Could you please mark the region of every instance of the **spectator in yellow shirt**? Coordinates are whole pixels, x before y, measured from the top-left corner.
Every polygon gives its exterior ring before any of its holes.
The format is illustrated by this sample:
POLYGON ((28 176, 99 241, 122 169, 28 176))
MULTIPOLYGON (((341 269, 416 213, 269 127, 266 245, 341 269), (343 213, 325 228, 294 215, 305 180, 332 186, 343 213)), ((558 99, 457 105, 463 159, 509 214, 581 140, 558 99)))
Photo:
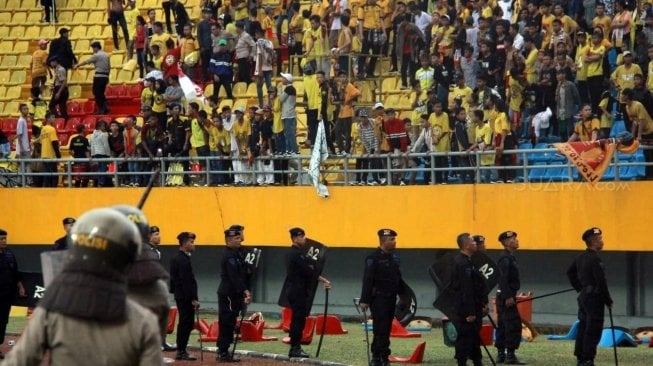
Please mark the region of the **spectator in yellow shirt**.
MULTIPOLYGON (((632 134, 639 142, 643 139, 649 140, 653 140, 653 119, 644 106, 640 102, 633 100, 634 94, 633 89, 626 89, 622 91, 623 99, 626 105, 626 111, 632 123, 632 134)), ((653 149, 645 149, 644 152, 645 161, 650 164, 653 160, 653 149)), ((649 179, 653 178, 653 166, 646 166, 646 178, 649 179)))
POLYGON ((39 42, 39 48, 32 55, 31 75, 32 79, 32 87, 38 87, 42 95, 47 79, 47 70, 48 72, 47 63, 48 53, 46 50, 49 41, 42 39, 39 42))
POLYGON ((592 40, 586 54, 583 59, 583 63, 587 64, 587 83, 590 95, 590 102, 595 113, 598 114, 598 105, 600 101, 600 96, 603 90, 603 83, 604 79, 603 68, 603 61, 606 50, 602 43, 602 36, 600 32, 594 32, 592 35, 592 40))
POLYGON ((195 74, 196 66, 199 60, 199 54, 196 55, 195 59, 195 63, 193 63, 189 60, 185 60, 193 53, 199 53, 199 44, 196 38, 192 34, 192 28, 190 24, 188 24, 183 27, 183 35, 180 39, 181 52, 180 61, 182 64, 182 71, 190 78, 195 81, 195 74))
POLYGON ((580 111, 580 115, 581 119, 575 125, 573 134, 569 138, 568 142, 579 141, 597 141, 600 127, 600 123, 598 119, 594 118, 592 114, 592 107, 588 104, 584 104, 580 111))

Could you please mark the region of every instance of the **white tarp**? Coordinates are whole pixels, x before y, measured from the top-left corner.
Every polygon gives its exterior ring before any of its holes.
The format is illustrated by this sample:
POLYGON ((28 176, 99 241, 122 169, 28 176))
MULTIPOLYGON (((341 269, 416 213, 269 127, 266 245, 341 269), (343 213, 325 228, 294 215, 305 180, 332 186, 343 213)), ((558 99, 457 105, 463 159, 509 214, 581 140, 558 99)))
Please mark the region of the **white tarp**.
POLYGON ((322 197, 327 198, 329 194, 327 187, 320 182, 320 164, 328 158, 328 153, 326 137, 325 133, 324 122, 320 120, 311 157, 308 172, 313 184, 317 191, 317 194, 322 197))

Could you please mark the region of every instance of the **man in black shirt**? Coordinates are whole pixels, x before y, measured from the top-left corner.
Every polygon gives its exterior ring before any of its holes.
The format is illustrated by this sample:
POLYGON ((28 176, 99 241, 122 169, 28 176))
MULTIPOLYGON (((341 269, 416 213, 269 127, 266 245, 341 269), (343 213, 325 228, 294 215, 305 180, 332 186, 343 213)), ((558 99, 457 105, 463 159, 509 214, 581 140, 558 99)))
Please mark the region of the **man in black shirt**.
MULTIPOLYGON (((168 138, 165 155, 175 157, 188 157, 189 155, 191 130, 189 121, 181 118, 181 105, 174 103, 170 108, 171 112, 171 116, 168 120, 167 125, 168 138)), ((183 166, 185 172, 189 171, 189 160, 179 161, 183 166)), ((183 177, 184 184, 188 185, 190 177, 186 173, 183 177)))
POLYGON ((67 70, 71 69, 73 65, 78 63, 78 59, 76 57, 73 52, 71 41, 69 39, 69 29, 65 28, 59 29, 60 38, 55 39, 51 41, 48 54, 48 66, 51 59, 56 58, 63 67, 67 70))
MULTIPOLYGON (((88 140, 85 136, 85 126, 82 124, 78 124, 75 128, 77 133, 78 134, 71 138, 69 145, 72 155, 74 159, 90 159, 90 145, 88 140)), ((88 176, 79 175, 81 176, 73 176, 75 187, 88 187, 88 176)), ((73 170, 76 172, 87 172, 89 165, 88 161, 83 161, 73 163, 73 170)))
POLYGON ((475 366, 482 365, 482 356, 480 348, 480 331, 483 317, 488 311, 487 288, 481 274, 474 266, 470 258, 478 249, 476 243, 470 233, 462 233, 457 238, 457 242, 460 252, 454 259, 454 271, 450 285, 455 293, 455 301, 457 312, 457 318, 453 320, 457 333, 457 338, 455 342, 455 357, 459 366, 466 366, 467 359, 471 359, 475 366))
POLYGON ((170 266, 170 292, 174 294, 175 301, 179 312, 179 320, 177 330, 177 348, 176 359, 193 361, 197 359, 186 351, 189 337, 194 325, 195 311, 199 309, 200 305, 198 298, 197 283, 193 271, 190 258, 191 253, 195 251, 195 247, 194 242, 196 237, 194 233, 188 232, 181 232, 177 237, 180 247, 179 251, 171 261, 170 266))
POLYGON ((242 240, 241 231, 230 228, 224 231, 227 249, 226 247, 221 263, 221 281, 217 293, 218 297, 219 315, 219 337, 217 342, 218 352, 217 360, 221 362, 239 362, 240 359, 232 356, 229 352, 229 347, 233 343, 234 335, 234 331, 238 315, 241 311, 245 311, 245 307, 251 303, 252 295, 251 297, 250 286, 241 246, 242 240))
MULTIPOLYGON (((0 228, 0 344, 4 343, 5 332, 12 303, 17 293, 21 298, 26 296, 25 289, 21 280, 21 276, 18 270, 18 265, 15 257, 12 251, 7 248, 7 232, 0 228)), ((0 360, 4 359, 4 355, 0 351, 0 360)))
MULTIPOLYGON (((289 230, 292 243, 291 249, 286 258, 286 269, 287 273, 286 280, 289 284, 287 295, 288 301, 291 305, 292 315, 289 334, 290 338, 290 346, 289 357, 295 357, 308 358, 309 356, 301 347, 301 342, 303 330, 308 312, 311 306, 311 294, 313 290, 312 286, 315 282, 316 264, 312 258, 304 253, 303 249, 306 244, 305 231, 300 228, 293 228, 289 230)), ((318 281, 322 282, 325 288, 330 288, 330 283, 326 278, 319 276, 318 281)))
POLYGON ((605 267, 602 261, 598 256, 598 252, 602 250, 604 245, 601 229, 595 227, 587 230, 583 233, 582 238, 587 247, 586 251, 576 257, 567 272, 570 283, 579 294, 578 299, 579 330, 576 339, 574 353, 578 361, 578 365, 585 366, 593 366, 596 353, 596 348, 602 334, 604 315, 604 306, 612 307, 613 301, 609 292, 605 275, 605 267))
POLYGON ((67 217, 63 219, 63 227, 65 231, 65 235, 62 237, 56 240, 53 247, 53 250, 64 250, 68 248, 68 236, 72 227, 75 222, 75 219, 71 217, 67 217))
POLYGON ((519 273, 516 260, 513 254, 519 247, 519 242, 517 238, 517 233, 512 231, 505 231, 499 235, 498 239, 504 247, 504 251, 499 258, 498 263, 500 270, 500 278, 496 298, 497 316, 498 314, 497 323, 495 346, 498 350, 497 362, 509 364, 525 364, 518 360, 515 354, 515 350, 518 349, 521 341, 521 332, 522 328, 520 315, 517 308, 516 295, 520 288, 520 282, 519 273))
POLYGON ((366 257, 362 291, 360 299, 360 308, 364 311, 370 308, 374 324, 373 331, 374 337, 371 347, 372 357, 371 366, 383 366, 388 365, 388 357, 391 353, 389 336, 394 316, 397 296, 405 294, 407 286, 403 280, 399 266, 400 262, 399 254, 395 252, 397 232, 390 229, 382 229, 377 232, 379 239, 379 248, 366 257))

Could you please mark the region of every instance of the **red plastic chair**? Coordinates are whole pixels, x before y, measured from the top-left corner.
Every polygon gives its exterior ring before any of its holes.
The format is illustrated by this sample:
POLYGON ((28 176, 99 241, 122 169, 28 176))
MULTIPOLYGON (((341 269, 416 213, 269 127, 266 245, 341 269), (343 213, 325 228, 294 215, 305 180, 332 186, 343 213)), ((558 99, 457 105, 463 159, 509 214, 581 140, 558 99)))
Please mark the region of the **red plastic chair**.
POLYGON ((479 332, 480 337, 481 341, 481 345, 487 346, 491 346, 493 345, 493 341, 494 329, 492 325, 493 324, 483 324, 479 332))
POLYGON ((59 141, 59 145, 62 146, 67 146, 69 141, 70 135, 67 133, 58 133, 57 136, 59 141))
POLYGON ((324 315, 318 315, 316 321, 316 334, 322 334, 323 324, 324 326, 324 334, 329 335, 339 335, 348 333, 348 331, 342 328, 342 325, 338 317, 334 315, 327 315, 325 323, 324 319, 324 315))
POLYGON ((86 127, 87 132, 90 133, 94 130, 95 130, 96 121, 96 117, 92 116, 88 116, 84 118, 81 123, 85 125, 86 127))
MULTIPOLYGON (((61 129, 60 130, 57 126, 57 131, 60 132, 64 132, 71 133, 76 132, 75 127, 76 129, 76 126, 82 123, 80 119, 80 118, 75 117, 73 118, 69 118, 67 122, 66 120, 65 126, 61 129)), ((91 131, 86 131, 89 132, 91 131)))
POLYGON ((390 335, 391 337, 406 338, 417 338, 421 337, 421 333, 410 332, 404 327, 401 324, 396 318, 393 318, 392 326, 390 335))
MULTIPOLYGON (((306 345, 310 344, 312 342, 315 326, 316 319, 313 315, 306 318, 306 322, 302 334, 301 344, 306 345)), ((290 337, 284 337, 282 340, 283 343, 290 344, 290 337)))
POLYGON ((140 99, 142 90, 143 90, 143 87, 140 83, 138 84, 131 85, 127 87, 127 96, 131 99, 140 99))
POLYGON ((72 100, 74 101, 68 101, 66 106, 67 114, 70 116, 80 116, 84 115, 83 110, 82 112, 82 107, 79 102, 72 100))
POLYGON ((83 104, 82 108, 83 114, 86 115, 93 114, 95 111, 96 105, 94 100, 88 100, 83 104))
POLYGON ((12 134, 12 135, 16 134, 17 122, 17 118, 8 118, 4 120, 2 130, 7 134, 12 134))
POLYGON ((265 329, 281 329, 286 332, 288 332, 291 319, 292 311, 290 308, 282 308, 281 315, 281 320, 278 324, 274 325, 267 325, 266 324, 265 329))
POLYGON ((273 336, 263 336, 264 326, 264 321, 257 322, 247 321, 243 321, 240 325, 240 334, 242 342, 252 342, 271 341, 278 340, 278 338, 273 336))
POLYGON ((66 127, 66 120, 62 118, 56 118, 54 122, 54 126, 56 131, 61 133, 68 132, 67 128, 66 127))
POLYGON ((178 311, 177 307, 173 306, 169 310, 167 334, 171 334, 174 332, 174 328, 177 315, 178 311))
POLYGON ((418 364, 422 363, 424 355, 426 342, 420 342, 415 349, 410 357, 401 357, 389 356, 388 360, 392 363, 399 363, 418 364))
POLYGON ((209 327, 207 331, 207 334, 199 338, 200 341, 205 342, 216 342, 219 336, 219 323, 216 319, 209 327))

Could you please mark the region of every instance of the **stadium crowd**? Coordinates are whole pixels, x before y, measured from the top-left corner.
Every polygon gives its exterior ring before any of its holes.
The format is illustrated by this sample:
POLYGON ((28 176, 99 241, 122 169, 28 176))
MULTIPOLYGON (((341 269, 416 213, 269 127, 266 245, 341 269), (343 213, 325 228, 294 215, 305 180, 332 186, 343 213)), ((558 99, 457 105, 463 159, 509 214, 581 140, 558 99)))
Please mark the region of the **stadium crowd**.
MULTIPOLYGON (((335 156, 356 155, 356 169, 382 169, 389 161, 395 169, 430 165, 432 160, 413 157, 408 153, 482 151, 480 166, 515 166, 516 155, 502 153, 524 144, 553 141, 588 141, 608 137, 615 121, 623 119, 626 129, 643 142, 653 141, 653 13, 651 1, 524 0, 412 1, 372 0, 292 1, 202 0, 200 21, 194 23, 179 0, 162 1, 166 20, 159 21, 153 8, 144 17, 133 1, 112 0, 108 8, 115 49, 122 47, 118 25, 130 59, 136 57, 143 84, 140 115, 99 121, 92 132, 79 125, 68 143, 73 159, 125 157, 116 169, 132 173, 116 184, 136 186, 146 183, 139 173, 153 169, 156 164, 131 158, 179 157, 198 156, 199 165, 183 159, 181 170, 233 170, 233 174, 213 174, 203 185, 287 184, 288 160, 274 157, 295 155, 315 145, 319 121, 324 121, 328 151, 335 156), (179 80, 187 76, 200 86, 212 84, 213 93, 205 93, 203 100, 188 100, 179 80), (256 84, 256 103, 234 103, 234 87, 242 82, 256 84), (384 104, 394 92, 408 102, 401 106, 384 104), (298 133, 298 115, 305 115, 307 134, 298 133), (382 90, 388 77, 400 80, 392 90, 382 90), (207 165, 205 157, 220 157, 207 165), (382 158, 387 153, 394 154, 392 159, 382 158)), ((32 60, 33 108, 22 108, 16 131, 16 157, 60 157, 56 131, 35 131, 30 145, 27 124, 52 126, 56 117, 66 118, 67 69, 80 66, 70 46, 68 28, 60 29, 61 38, 53 41, 41 40, 32 60), (54 92, 48 108, 40 98, 50 65, 54 73, 54 92)), ((100 115, 108 114, 103 81, 109 58, 95 41, 92 58, 80 64, 95 64, 94 93, 100 115)), ((355 184, 415 184, 415 174, 386 177, 384 173, 357 173, 355 184)), ((437 168, 477 166, 473 156, 438 156, 433 160, 437 168)), ((483 170, 482 182, 513 182, 516 173, 511 169, 483 170)), ((471 170, 440 171, 432 178, 435 183, 448 183, 453 175, 463 182, 473 181, 471 170)), ((111 164, 82 162, 78 165, 105 173, 111 164)), ((96 186, 111 185, 110 178, 97 178, 96 186)), ((644 151, 646 162, 653 162, 653 149, 644 151)), ((653 169, 646 167, 646 178, 653 177, 653 169)), ((191 184, 189 175, 184 175, 183 184, 191 184)), ((55 166, 40 171, 56 171, 55 166)))

